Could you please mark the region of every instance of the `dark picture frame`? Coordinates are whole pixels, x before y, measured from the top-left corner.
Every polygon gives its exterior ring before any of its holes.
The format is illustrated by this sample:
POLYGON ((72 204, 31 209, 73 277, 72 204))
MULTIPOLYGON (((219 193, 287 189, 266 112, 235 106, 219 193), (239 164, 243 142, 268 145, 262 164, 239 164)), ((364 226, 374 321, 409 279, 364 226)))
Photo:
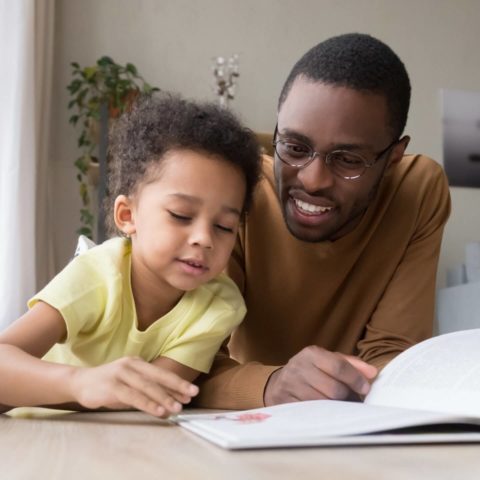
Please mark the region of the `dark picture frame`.
POLYGON ((451 186, 469 187, 480 188, 480 92, 444 89, 442 93, 443 115, 442 121, 443 127, 443 148, 444 168, 451 186))

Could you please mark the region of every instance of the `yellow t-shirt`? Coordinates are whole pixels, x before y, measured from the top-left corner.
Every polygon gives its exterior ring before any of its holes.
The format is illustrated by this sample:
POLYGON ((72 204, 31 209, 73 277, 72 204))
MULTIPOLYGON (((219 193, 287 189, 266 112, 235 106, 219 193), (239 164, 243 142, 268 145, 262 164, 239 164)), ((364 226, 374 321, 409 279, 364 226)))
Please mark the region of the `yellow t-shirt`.
POLYGON ((28 302, 30 308, 40 300, 56 308, 64 318, 67 330, 67 336, 62 343, 56 345, 44 356, 45 360, 79 366, 94 366, 110 362, 124 356, 138 356, 149 362, 163 355, 202 372, 208 372, 215 354, 224 340, 241 321, 246 311, 242 296, 233 281, 223 274, 192 291, 186 292, 174 308, 143 331, 138 330, 135 306, 130 282, 131 244, 127 239, 114 238, 76 257, 43 289, 28 302))

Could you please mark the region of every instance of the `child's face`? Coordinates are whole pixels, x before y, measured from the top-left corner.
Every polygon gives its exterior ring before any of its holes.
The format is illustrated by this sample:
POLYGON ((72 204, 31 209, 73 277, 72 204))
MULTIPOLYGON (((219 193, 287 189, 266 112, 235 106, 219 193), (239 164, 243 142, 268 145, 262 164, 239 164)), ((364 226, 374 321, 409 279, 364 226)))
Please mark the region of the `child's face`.
POLYGON ((151 281, 157 281, 177 290, 184 291, 191 290, 215 277, 225 268, 234 245, 244 201, 246 185, 243 175, 236 167, 222 159, 189 150, 178 150, 168 153, 162 161, 160 172, 153 181, 141 186, 131 202, 131 231, 127 232, 132 237, 132 260, 134 267, 151 281))

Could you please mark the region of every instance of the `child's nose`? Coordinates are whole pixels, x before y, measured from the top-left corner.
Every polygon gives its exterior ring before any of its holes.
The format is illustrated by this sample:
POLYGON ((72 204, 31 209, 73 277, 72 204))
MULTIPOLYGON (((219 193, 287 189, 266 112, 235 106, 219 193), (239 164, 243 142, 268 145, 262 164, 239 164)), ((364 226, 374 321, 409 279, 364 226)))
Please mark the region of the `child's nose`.
POLYGON ((213 241, 211 229, 209 225, 198 225, 193 228, 190 237, 190 245, 197 245, 203 248, 209 249, 213 248, 213 241))

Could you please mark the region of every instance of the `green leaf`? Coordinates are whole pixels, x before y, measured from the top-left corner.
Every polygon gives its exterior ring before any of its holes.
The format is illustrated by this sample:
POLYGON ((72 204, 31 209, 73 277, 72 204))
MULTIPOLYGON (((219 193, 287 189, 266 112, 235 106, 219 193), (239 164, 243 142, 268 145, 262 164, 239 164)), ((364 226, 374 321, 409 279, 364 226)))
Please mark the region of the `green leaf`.
POLYGON ((117 87, 117 80, 118 79, 109 77, 105 79, 105 84, 108 88, 113 90, 114 89, 117 87))
POLYGON ((93 239, 92 233, 92 229, 88 227, 81 227, 75 232, 79 235, 84 235, 91 239, 93 239))
POLYGON ((71 125, 76 125, 78 121, 79 117, 79 115, 72 115, 69 120, 69 123, 73 124, 71 125))
POLYGON ((97 65, 101 66, 105 67, 103 66, 113 65, 114 63, 113 59, 110 57, 106 56, 102 56, 98 61, 97 59, 97 65))
POLYGON ((80 68, 79 64, 76 62, 71 62, 70 65, 75 68, 78 69, 80 68))
POLYGON ((86 225, 89 225, 93 226, 94 222, 94 216, 89 209, 83 207, 80 211, 80 218, 82 223, 86 225))
POLYGON ((88 167, 90 163, 90 156, 88 155, 84 155, 80 157, 74 162, 75 167, 84 175, 87 173, 88 167))
POLYGON ((131 63, 127 63, 126 66, 126 71, 130 73, 135 76, 137 75, 137 68, 131 63))
POLYGON ((87 87, 80 91, 76 98, 76 100, 79 106, 82 106, 84 100, 89 91, 89 88, 87 87))
POLYGON ((95 66, 91 66, 93 67, 85 67, 83 70, 84 75, 87 80, 92 80, 95 76, 97 72, 97 67, 95 66))
POLYGON ((77 143, 78 147, 81 147, 85 145, 86 137, 86 132, 84 131, 83 130, 79 138, 78 139, 77 143))
POLYGON ((88 190, 86 183, 82 182, 79 187, 79 191, 82 202, 85 206, 89 205, 90 201, 88 190))
POLYGON ((74 80, 67 86, 67 88, 73 96, 81 87, 82 85, 82 81, 78 79, 74 80))

